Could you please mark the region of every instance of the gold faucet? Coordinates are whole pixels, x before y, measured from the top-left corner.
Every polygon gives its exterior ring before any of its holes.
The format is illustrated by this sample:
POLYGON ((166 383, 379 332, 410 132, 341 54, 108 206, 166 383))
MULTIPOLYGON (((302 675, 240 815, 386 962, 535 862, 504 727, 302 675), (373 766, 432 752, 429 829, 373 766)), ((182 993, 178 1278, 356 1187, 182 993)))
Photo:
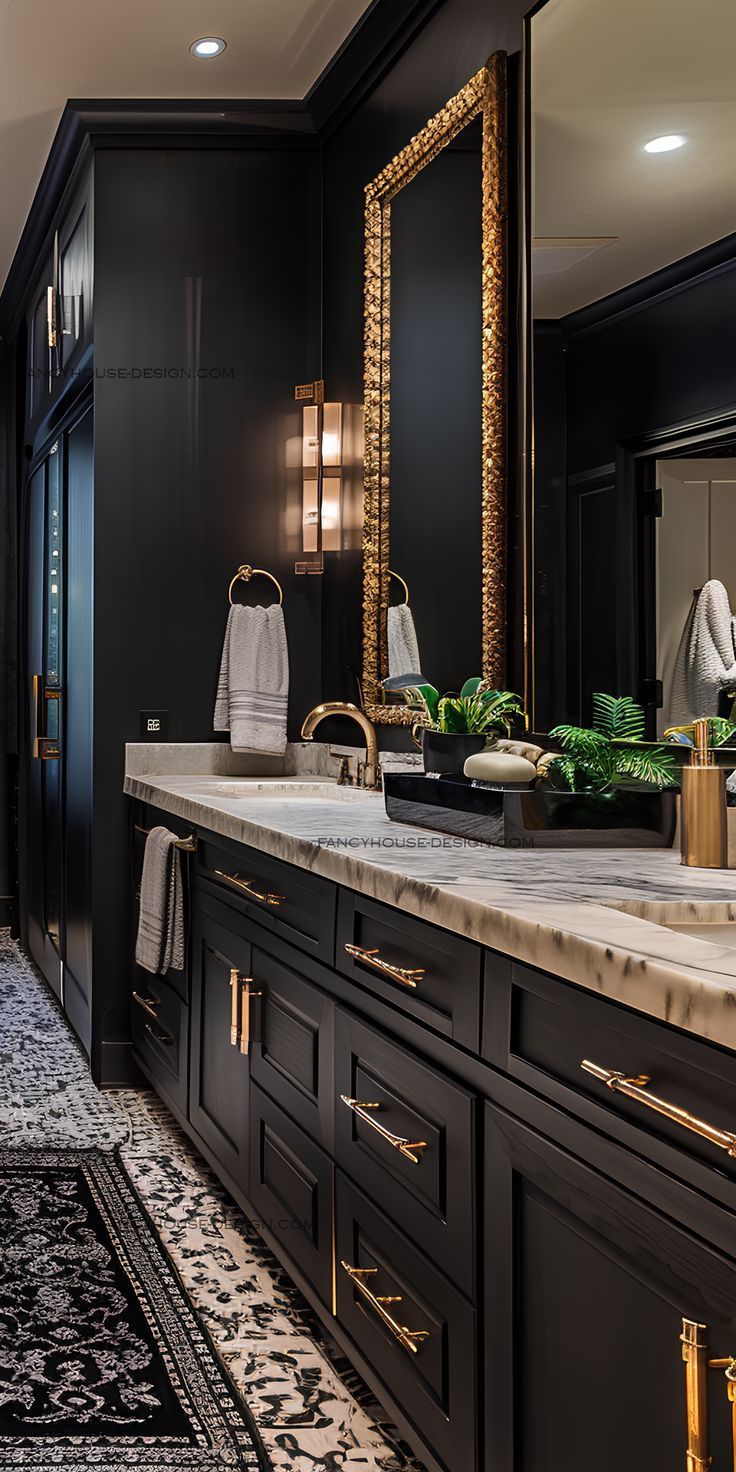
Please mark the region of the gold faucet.
POLYGON ((728 868, 728 837, 725 769, 715 766, 714 751, 709 746, 709 718, 701 718, 688 725, 671 727, 664 731, 665 740, 674 734, 686 734, 694 739, 689 762, 682 770, 681 807, 681 858, 684 865, 709 868, 728 868))
POLYGON ((376 791, 380 789, 380 776, 377 734, 374 726, 365 714, 354 704, 349 702, 332 701, 320 703, 309 712, 303 723, 301 734, 303 741, 312 740, 316 729, 325 718, 334 715, 346 716, 354 720, 360 727, 365 737, 366 747, 366 761, 362 768, 362 776, 361 785, 368 790, 376 791))

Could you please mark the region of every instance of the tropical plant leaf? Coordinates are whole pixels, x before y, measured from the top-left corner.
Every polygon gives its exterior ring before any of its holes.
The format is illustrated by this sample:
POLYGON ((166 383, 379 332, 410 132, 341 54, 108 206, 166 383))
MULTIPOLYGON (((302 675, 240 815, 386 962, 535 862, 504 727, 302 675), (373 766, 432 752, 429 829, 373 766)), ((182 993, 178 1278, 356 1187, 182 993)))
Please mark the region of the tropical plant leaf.
POLYGON ((439 701, 437 716, 439 728, 443 733, 452 734, 464 734, 468 731, 467 716, 464 704, 459 697, 444 697, 439 701))
POLYGON ((679 785, 679 771, 674 758, 664 747, 642 747, 642 749, 616 749, 615 756, 616 774, 659 787, 675 787, 679 785))
POLYGON ((601 755, 609 748, 610 744, 607 737, 594 729, 563 724, 553 729, 550 733, 551 739, 558 741, 563 748, 577 758, 594 758, 601 755))
POLYGON ((617 697, 597 691, 593 696, 593 727, 611 740, 640 741, 644 739, 646 727, 644 709, 629 696, 617 697))
POLYGON ((426 723, 433 726, 437 717, 438 704, 440 699, 439 692, 428 683, 421 686, 407 688, 405 692, 407 703, 411 706, 415 705, 419 708, 426 723))
POLYGON ((709 742, 714 748, 729 744, 736 733, 736 723, 723 717, 714 716, 709 718, 709 742))
POLYGON ((476 694, 478 690, 484 683, 481 677, 472 677, 465 682, 460 692, 460 697, 464 699, 476 694))

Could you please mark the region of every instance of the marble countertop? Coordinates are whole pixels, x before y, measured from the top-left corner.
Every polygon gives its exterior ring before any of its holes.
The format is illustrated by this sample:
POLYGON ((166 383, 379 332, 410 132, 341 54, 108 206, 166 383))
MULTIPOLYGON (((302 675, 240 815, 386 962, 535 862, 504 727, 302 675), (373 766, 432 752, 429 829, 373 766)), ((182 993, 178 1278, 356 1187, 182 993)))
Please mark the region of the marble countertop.
POLYGON ((169 748, 167 760, 150 749, 145 760, 135 757, 141 747, 128 747, 125 792, 209 830, 305 868, 619 1002, 736 1051, 736 949, 666 929, 665 922, 736 922, 736 872, 686 869, 673 850, 512 850, 493 848, 389 821, 380 795, 333 787, 315 748, 311 778, 292 758, 288 769, 250 777, 233 774, 226 764, 190 776, 171 769, 176 759, 185 773, 185 747, 169 748))

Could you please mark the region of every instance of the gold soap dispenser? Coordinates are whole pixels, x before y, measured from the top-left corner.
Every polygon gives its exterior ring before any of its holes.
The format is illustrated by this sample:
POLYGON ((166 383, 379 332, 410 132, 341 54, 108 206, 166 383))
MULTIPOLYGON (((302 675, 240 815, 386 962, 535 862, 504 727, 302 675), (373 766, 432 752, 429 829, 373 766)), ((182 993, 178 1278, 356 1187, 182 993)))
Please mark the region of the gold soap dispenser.
POLYGON ((728 836, 725 769, 715 765, 714 751, 709 747, 709 718, 700 718, 690 726, 669 728, 665 733, 665 737, 681 732, 692 733, 694 741, 689 763, 682 768, 681 811, 681 861, 684 865, 707 868, 726 868, 728 864, 728 836))

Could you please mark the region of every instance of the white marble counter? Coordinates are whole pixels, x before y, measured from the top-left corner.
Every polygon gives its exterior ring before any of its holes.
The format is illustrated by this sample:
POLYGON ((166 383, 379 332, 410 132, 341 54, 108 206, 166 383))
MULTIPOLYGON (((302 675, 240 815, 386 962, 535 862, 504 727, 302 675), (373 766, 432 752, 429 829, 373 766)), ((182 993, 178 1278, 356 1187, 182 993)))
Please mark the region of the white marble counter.
MULTIPOLYGON (((314 772, 323 780, 310 783, 307 775, 236 777, 227 771, 179 775, 162 759, 163 774, 151 771, 155 750, 147 761, 139 760, 131 747, 124 791, 221 835, 252 846, 515 957, 624 1004, 736 1051, 736 949, 668 930, 654 921, 736 921, 736 873, 683 868, 676 851, 634 850, 521 851, 490 848, 388 821, 381 796, 326 786, 315 751, 314 772)), ((179 747, 179 760, 184 768, 186 747, 179 747)))

